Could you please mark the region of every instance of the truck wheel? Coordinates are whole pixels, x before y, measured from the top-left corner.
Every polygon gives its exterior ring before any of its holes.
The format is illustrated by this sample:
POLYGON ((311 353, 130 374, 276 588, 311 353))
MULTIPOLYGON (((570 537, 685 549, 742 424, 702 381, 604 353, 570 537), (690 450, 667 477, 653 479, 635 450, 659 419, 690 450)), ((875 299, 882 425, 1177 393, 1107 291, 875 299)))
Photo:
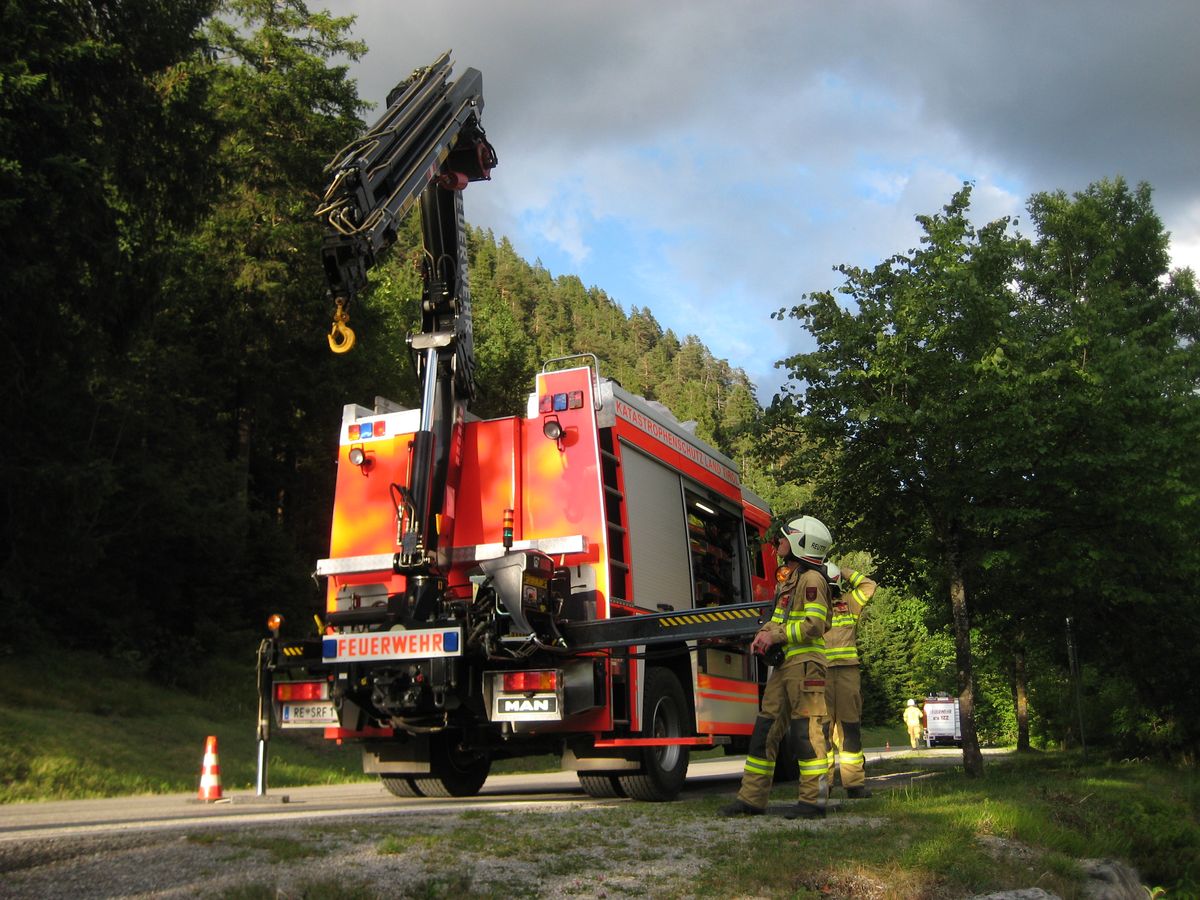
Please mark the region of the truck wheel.
POLYGON ((490 773, 491 758, 486 752, 462 746, 456 738, 443 736, 438 740, 431 741, 431 776, 414 776, 416 787, 426 797, 463 797, 477 795, 490 773))
MULTIPOLYGON (((642 749, 641 767, 639 773, 619 776, 619 784, 630 798, 652 802, 670 801, 677 797, 685 782, 689 761, 689 750, 680 744, 642 749)), ((671 671, 660 668, 650 668, 647 673, 644 695, 645 735, 657 737, 683 737, 691 735, 691 728, 687 721, 688 707, 678 680, 671 671)))
POLYGON ((582 789, 591 797, 600 799, 626 797, 618 776, 614 775, 589 773, 591 774, 578 773, 578 776, 582 789))
POLYGON ((411 776, 405 776, 381 775, 381 781, 384 787, 394 796, 407 798, 424 796, 411 776))

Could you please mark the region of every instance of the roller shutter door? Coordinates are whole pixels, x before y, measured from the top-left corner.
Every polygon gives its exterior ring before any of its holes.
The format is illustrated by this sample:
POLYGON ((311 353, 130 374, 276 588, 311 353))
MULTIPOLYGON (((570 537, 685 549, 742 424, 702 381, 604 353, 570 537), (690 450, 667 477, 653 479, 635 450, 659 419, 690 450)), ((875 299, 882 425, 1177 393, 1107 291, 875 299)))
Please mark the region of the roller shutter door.
POLYGON ((634 603, 642 608, 655 609, 664 604, 673 609, 692 608, 691 562, 688 542, 682 481, 678 473, 629 445, 622 443, 621 454, 628 521, 634 603))

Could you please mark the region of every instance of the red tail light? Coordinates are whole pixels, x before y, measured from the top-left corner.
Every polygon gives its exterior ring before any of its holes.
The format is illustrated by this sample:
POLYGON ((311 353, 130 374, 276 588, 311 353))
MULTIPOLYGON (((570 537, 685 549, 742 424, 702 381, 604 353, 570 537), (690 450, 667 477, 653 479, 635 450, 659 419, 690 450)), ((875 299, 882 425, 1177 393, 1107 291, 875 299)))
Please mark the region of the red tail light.
POLYGON ((508 672, 503 674, 503 687, 506 692, 547 692, 557 690, 557 671, 551 670, 544 671, 532 671, 508 672))
POLYGON ((280 701, 314 701, 328 699, 328 683, 324 681, 305 681, 303 682, 292 682, 276 683, 275 688, 275 698, 280 701))

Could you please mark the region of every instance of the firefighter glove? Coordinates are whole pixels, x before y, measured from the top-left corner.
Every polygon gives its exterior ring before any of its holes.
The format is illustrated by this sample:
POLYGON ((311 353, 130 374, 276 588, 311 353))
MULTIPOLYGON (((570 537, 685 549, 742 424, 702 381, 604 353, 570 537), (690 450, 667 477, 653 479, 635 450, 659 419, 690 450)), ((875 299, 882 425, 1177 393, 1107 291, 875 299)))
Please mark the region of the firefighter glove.
POLYGON ((772 647, 775 642, 770 632, 765 630, 760 630, 755 636, 750 646, 751 651, 756 654, 764 654, 772 647))

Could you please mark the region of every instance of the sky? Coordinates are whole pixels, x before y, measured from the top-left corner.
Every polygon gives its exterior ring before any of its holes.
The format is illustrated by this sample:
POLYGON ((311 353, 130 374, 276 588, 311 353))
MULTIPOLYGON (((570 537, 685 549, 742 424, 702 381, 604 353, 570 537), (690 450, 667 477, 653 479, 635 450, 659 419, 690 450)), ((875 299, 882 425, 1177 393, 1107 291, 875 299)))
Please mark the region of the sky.
POLYGON ((1011 214, 1024 234, 1027 198, 1038 191, 1080 192, 1095 180, 1118 177, 1153 186, 1155 208, 1171 234, 1172 265, 1200 270, 1200 8, 1198 0, 826 0, 437 0, 309 0, 309 7, 358 17, 351 33, 371 49, 351 70, 363 99, 379 104, 366 118, 373 122, 392 86, 450 49, 457 76, 469 66, 483 73, 483 124, 499 158, 492 181, 472 184, 463 197, 467 220, 508 239, 524 259, 602 290, 625 310, 649 309, 663 328, 698 337, 716 357, 746 372, 766 404, 787 377, 775 362, 815 346, 798 321, 770 317, 813 291, 837 288, 839 264, 872 266, 915 245, 920 233, 914 217, 940 211, 963 182, 973 182, 973 217, 978 224, 1011 214))

